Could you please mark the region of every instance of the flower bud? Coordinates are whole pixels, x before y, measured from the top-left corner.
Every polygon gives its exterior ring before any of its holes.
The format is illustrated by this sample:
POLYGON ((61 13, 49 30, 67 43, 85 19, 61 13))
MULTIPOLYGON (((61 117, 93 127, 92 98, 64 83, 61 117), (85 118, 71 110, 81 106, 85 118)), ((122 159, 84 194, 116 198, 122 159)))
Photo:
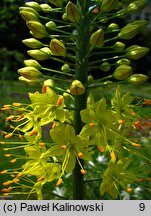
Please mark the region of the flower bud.
POLYGON ((141 58, 146 55, 149 51, 149 48, 145 47, 142 47, 137 45, 133 45, 131 46, 126 49, 125 48, 126 56, 126 57, 130 59, 137 60, 141 58))
POLYGON ((19 7, 19 10, 20 12, 23 11, 34 13, 38 18, 39 16, 39 15, 36 10, 30 7, 19 7))
POLYGON ((46 60, 50 58, 50 55, 49 55, 42 50, 36 49, 34 50, 28 50, 27 53, 33 58, 40 61, 46 60))
POLYGON ((119 0, 102 0, 101 11, 104 12, 108 12, 114 9, 118 1, 119 0))
POLYGON ((146 0, 137 0, 131 3, 130 4, 127 8, 129 14, 134 14, 139 12, 140 11, 146 6, 147 2, 146 0))
POLYGON ((40 7, 43 12, 47 13, 52 11, 52 7, 51 9, 50 5, 46 4, 40 4, 40 7))
POLYGON ((117 67, 113 74, 113 77, 118 80, 124 80, 128 78, 132 73, 132 67, 131 67, 127 65, 119 65, 121 66, 117 67))
POLYGON ((67 13, 63 13, 62 18, 62 20, 67 21, 68 20, 67 13))
POLYGON ((88 83, 90 84, 94 82, 94 79, 92 75, 88 75, 88 83))
POLYGON ((115 23, 110 23, 112 24, 108 24, 110 25, 106 28, 109 30, 115 30, 119 28, 119 25, 115 23))
POLYGON ((48 30, 55 30, 56 29, 56 25, 55 22, 51 21, 50 21, 45 24, 45 25, 48 30))
POLYGON ((125 47, 126 45, 124 43, 117 41, 113 46, 113 48, 117 51, 122 51, 125 47))
POLYGON ((29 60, 24 60, 24 62, 25 66, 29 67, 33 67, 39 70, 43 67, 37 62, 38 61, 31 59, 27 59, 29 60))
POLYGON ((60 56, 65 56, 66 53, 66 49, 63 43, 59 40, 54 38, 54 39, 51 40, 50 45, 50 49, 53 55, 60 56))
POLYGON ((30 39, 26 39, 22 40, 22 43, 31 48, 41 48, 43 45, 44 44, 34 38, 28 38, 30 39))
POLYGON ((150 78, 146 75, 142 74, 136 74, 132 75, 130 78, 129 76, 128 82, 131 84, 138 85, 143 84, 150 78))
POLYGON ((55 84, 53 80, 51 79, 47 79, 49 80, 45 80, 44 83, 45 86, 54 87, 55 84))
POLYGON ((62 71, 66 73, 70 72, 70 68, 69 64, 65 63, 61 68, 62 71))
POLYGON ((20 69, 19 68, 18 72, 20 75, 28 79, 32 80, 33 78, 33 80, 37 78, 42 76, 42 73, 39 71, 34 67, 25 67, 20 69))
POLYGON ((111 69, 111 65, 107 62, 105 62, 101 64, 100 69, 105 72, 109 71, 111 69))
POLYGON ((140 20, 137 20, 132 22, 133 25, 139 25, 140 30, 144 28, 149 22, 148 20, 142 20, 144 19, 140 20))
POLYGON ((27 25, 30 30, 36 39, 37 38, 42 38, 50 36, 49 35, 45 28, 40 22, 36 21, 31 21, 27 22, 27 25))
POLYGON ((74 23, 77 23, 78 22, 80 18, 80 14, 78 9, 70 0, 66 6, 66 12, 68 20, 69 20, 74 23))
POLYGON ((20 14, 24 21, 25 19, 26 22, 31 21, 39 21, 38 17, 33 13, 32 12, 24 11, 20 11, 20 14))
POLYGON ((104 34, 103 29, 99 29, 91 35, 90 40, 90 45, 94 47, 102 47, 104 44, 104 34))
POLYGON ((123 58, 121 59, 116 62, 116 66, 123 65, 130 65, 131 63, 131 61, 129 59, 123 58))
POLYGON ((36 2, 34 1, 29 1, 31 2, 27 2, 26 1, 25 6, 30 7, 36 10, 36 11, 40 11, 41 9, 40 5, 36 2))
POLYGON ((85 88, 83 84, 78 80, 74 80, 71 84, 70 89, 70 93, 73 95, 80 95, 84 94, 85 90, 85 88))
POLYGON ((23 82, 24 84, 28 84, 29 86, 33 86, 39 83, 39 80, 38 79, 32 80, 34 79, 31 80, 26 78, 22 76, 20 76, 19 79, 19 81, 23 82))
POLYGON ((134 22, 130 23, 123 27, 117 36, 118 38, 127 40, 132 38, 139 32, 140 28, 141 27, 137 24, 133 24, 133 23, 134 22))
POLYGON ((63 5, 64 0, 49 0, 47 1, 54 5, 58 7, 62 7, 63 5))

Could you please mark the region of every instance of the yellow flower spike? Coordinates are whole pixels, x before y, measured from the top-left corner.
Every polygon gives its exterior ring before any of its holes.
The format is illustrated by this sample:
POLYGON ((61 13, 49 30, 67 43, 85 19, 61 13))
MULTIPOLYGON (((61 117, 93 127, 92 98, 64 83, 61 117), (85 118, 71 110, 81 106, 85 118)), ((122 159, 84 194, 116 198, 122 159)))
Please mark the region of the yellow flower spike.
POLYGON ((131 187, 127 188, 127 192, 132 193, 133 192, 133 188, 129 188, 131 187))
POLYGON ((12 181, 7 181, 3 183, 3 186, 8 186, 14 182, 12 181))
POLYGON ((63 95, 59 96, 57 102, 57 106, 61 106, 63 101, 63 96, 61 96, 63 95))
POLYGON ((36 135, 38 132, 35 128, 34 130, 30 132, 30 136, 36 135))
POLYGON ((14 115, 10 115, 10 116, 6 118, 6 122, 11 121, 14 117, 14 115))
POLYGON ((83 156, 84 156, 82 152, 79 152, 78 155, 79 158, 83 158, 83 156))
POLYGON ((116 161, 116 157, 114 152, 111 152, 110 155, 112 161, 115 162, 116 161))
POLYGON ((13 133, 8 133, 10 134, 5 135, 5 138, 11 138, 13 135, 13 133))
POLYGON ((86 170, 82 169, 80 171, 82 175, 85 175, 86 174, 86 170))
POLYGON ((16 107, 20 107, 22 104, 21 103, 17 103, 16 102, 12 104, 12 105, 16 107))
POLYGON ((62 144, 61 149, 66 150, 67 150, 67 146, 65 145, 63 145, 62 144))
POLYGON ((103 146, 98 146, 98 148, 100 152, 104 152, 105 150, 103 146))
POLYGON ((91 128, 93 128, 95 125, 95 123, 90 123, 89 126, 91 128))
POLYGON ((137 148, 140 148, 142 146, 140 144, 136 143, 132 143, 132 147, 133 146, 137 148))
POLYGON ((40 182, 44 180, 45 178, 45 176, 41 177, 36 181, 39 182, 40 182))
POLYGON ((0 172, 0 174, 7 174, 8 171, 6 170, 4 170, 0 172))
POLYGON ((62 184, 63 180, 60 178, 59 178, 56 184, 56 186, 60 186, 62 184))
POLYGON ((11 163, 15 163, 17 160, 15 158, 9 161, 11 163))

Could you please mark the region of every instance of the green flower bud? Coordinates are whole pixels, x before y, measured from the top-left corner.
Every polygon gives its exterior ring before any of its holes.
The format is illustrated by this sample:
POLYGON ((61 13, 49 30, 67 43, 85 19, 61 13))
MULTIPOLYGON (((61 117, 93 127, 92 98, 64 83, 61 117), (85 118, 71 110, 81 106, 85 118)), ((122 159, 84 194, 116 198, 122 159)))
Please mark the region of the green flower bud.
POLYGON ((41 48, 43 45, 44 44, 34 38, 28 38, 30 39, 26 39, 22 40, 23 44, 24 44, 29 47, 32 48, 41 48))
POLYGON ((66 53, 66 49, 63 43, 59 40, 54 38, 54 39, 51 40, 50 45, 50 49, 53 55, 60 56, 65 56, 66 53))
POLYGON ((61 70, 64 72, 68 72, 66 73, 70 72, 70 68, 69 64, 65 63, 61 68, 61 70))
POLYGON ((64 0, 49 0, 47 1, 54 5, 58 7, 62 7, 63 5, 64 0))
POLYGON ((47 47, 44 47, 39 50, 45 53, 49 56, 53 55, 52 54, 51 50, 47 47))
POLYGON ((21 12, 24 11, 34 13, 38 18, 39 16, 38 12, 34 9, 30 7, 19 7, 19 11, 21 12))
POLYGON ((140 29, 140 30, 144 28, 149 22, 148 20, 135 20, 137 21, 133 21, 132 24, 135 25, 139 25, 140 29))
POLYGON ((84 94, 85 90, 85 88, 83 84, 78 80, 74 80, 71 84, 70 89, 70 93, 73 95, 80 95, 84 94))
POLYGON ((69 20, 74 23, 77 23, 79 21, 80 17, 80 13, 78 9, 73 3, 69 1, 67 5, 66 6, 66 12, 68 20, 69 20))
POLYGON ((129 76, 128 82, 131 84, 137 85, 144 84, 149 78, 149 77, 143 74, 136 74, 132 75, 130 78, 129 76))
POLYGON ((126 50, 125 48, 126 56, 126 57, 130 59, 137 60, 141 58, 146 55, 149 51, 149 48, 145 47, 143 47, 136 45, 135 45, 128 47, 126 50))
POLYGON ((62 18, 62 20, 67 21, 68 20, 67 13, 63 13, 62 18))
POLYGON ((119 0, 102 0, 101 11, 104 12, 108 12, 114 9, 118 1, 119 0))
POLYGON ((88 78, 88 83, 90 84, 94 82, 94 79, 92 75, 89 75, 88 78))
POLYGON ((37 2, 33 1, 29 2, 27 2, 26 1, 25 6, 30 7, 36 10, 37 11, 41 11, 41 7, 40 6, 37 2))
POLYGON ((126 45, 124 43, 117 41, 119 42, 116 42, 113 46, 113 48, 117 51, 122 51, 125 47, 126 45))
POLYGON ((28 50, 27 53, 33 58, 40 61, 46 60, 50 58, 50 55, 49 55, 41 50, 37 49, 33 49, 35 50, 28 50))
POLYGON ((20 14, 21 16, 26 22, 31 21, 39 21, 38 17, 33 13, 32 12, 24 11, 20 11, 20 14))
POLYGON ((24 67, 20 69, 19 68, 18 72, 20 75, 30 80, 33 80, 38 78, 42 76, 43 74, 38 70, 34 67, 24 67))
POLYGON ((116 66, 125 65, 130 65, 131 63, 131 61, 129 59, 123 58, 121 59, 116 62, 116 66))
POLYGON ((94 47, 102 47, 104 44, 104 34, 103 29, 99 29, 91 35, 90 40, 90 45, 94 47))
POLYGON ((110 26, 106 27, 110 30, 115 30, 119 28, 119 25, 115 23, 112 23, 108 25, 110 26))
POLYGON ((33 67, 39 70, 43 67, 37 62, 38 61, 31 59, 27 59, 29 60, 24 60, 24 62, 25 66, 29 67, 33 67))
POLYGON ((54 81, 51 79, 47 79, 49 80, 45 80, 44 83, 45 86, 54 87, 55 85, 54 81))
POLYGON ((129 14, 133 14, 137 13, 143 9, 147 4, 147 0, 137 0, 131 3, 130 4, 127 9, 129 14))
POLYGON ((114 86, 112 81, 108 80, 108 81, 103 82, 103 88, 106 89, 110 89, 114 86))
POLYGON ((45 24, 45 25, 48 30, 55 30, 56 29, 56 25, 55 22, 51 21, 50 21, 45 24))
POLYGON ((116 68, 113 74, 113 77, 118 80, 124 80, 128 78, 132 73, 132 67, 127 65, 120 65, 120 66, 116 68))
POLYGON ((36 21, 31 21, 27 22, 27 25, 30 30, 36 39, 37 38, 42 38, 50 36, 49 35, 45 28, 40 22, 36 21))
POLYGON ((105 72, 109 71, 111 69, 111 65, 107 62, 105 62, 101 64, 100 69, 105 72))
POLYGON ((26 78, 22 76, 20 76, 19 78, 19 82, 20 81, 24 83, 30 85, 28 86, 33 86, 39 83, 39 80, 37 79, 31 80, 26 78))
POLYGON ((47 4, 40 4, 41 10, 46 13, 53 11, 52 10, 52 8, 47 4))

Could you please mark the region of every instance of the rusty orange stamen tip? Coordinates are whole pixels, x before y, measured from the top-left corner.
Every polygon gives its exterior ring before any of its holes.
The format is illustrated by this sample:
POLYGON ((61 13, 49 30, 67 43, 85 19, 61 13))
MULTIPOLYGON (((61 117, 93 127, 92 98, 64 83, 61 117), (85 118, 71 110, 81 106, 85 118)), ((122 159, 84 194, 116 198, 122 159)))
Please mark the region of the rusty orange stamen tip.
POLYGON ((127 188, 127 192, 132 193, 133 192, 133 188, 127 188))
POLYGON ((1 141, 0 140, 0 144, 5 144, 5 142, 1 141))
POLYGON ((116 157, 114 152, 111 152, 110 156, 112 161, 116 162, 114 161, 116 161, 116 157))
POLYGON ((41 177, 36 181, 38 182, 42 181, 46 178, 44 177, 45 176, 41 177))
POLYGON ((42 93, 46 93, 47 89, 47 87, 48 86, 44 85, 42 87, 42 93))
POLYGON ((13 183, 18 183, 20 180, 21 179, 15 178, 13 181, 13 183))
POLYGON ((2 111, 6 111, 9 110, 9 107, 2 107, 1 109, 2 111))
POLYGON ((4 157, 10 157, 12 155, 10 154, 4 154, 4 157))
POLYGON ((95 125, 95 123, 90 123, 89 126, 91 128, 93 128, 95 125))
POLYGON ((132 143, 132 146, 139 148, 141 147, 141 145, 137 143, 132 143))
POLYGON ((59 178, 56 184, 56 186, 60 186, 62 184, 63 180, 60 178, 59 178))
POLYGON ((5 138, 11 138, 13 135, 13 133, 8 133, 10 134, 5 135, 5 138))
POLYGON ((78 155, 79 158, 83 158, 83 156, 84 156, 82 152, 79 152, 78 155))
POLYGON ((11 121, 14 117, 15 116, 11 115, 6 118, 6 122, 11 121))
POLYGON ((11 162, 9 163, 14 163, 18 160, 15 159, 13 159, 9 161, 11 162))
POLYGON ((118 122, 118 124, 124 124, 125 122, 125 120, 121 119, 119 119, 118 122))
POLYGON ((59 96, 57 102, 57 106, 61 106, 63 101, 63 96, 59 96))
POLYGON ((67 150, 67 146, 65 145, 63 145, 62 144, 61 149, 66 150, 67 150))
POLYGON ((6 174, 7 172, 7 170, 4 170, 0 172, 0 174, 6 174))
POLYGON ((100 152, 104 152, 104 147, 103 146, 99 146, 98 148, 100 152))
POLYGON ((42 148, 45 147, 45 143, 43 142, 41 142, 37 145, 42 148))
POLYGON ((11 181, 7 181, 3 183, 3 186, 7 186, 11 184, 13 182, 11 181))
POLYGON ((85 175, 86 174, 86 170, 82 169, 80 171, 82 175, 85 175))
POLYGON ((17 177, 19 177, 23 176, 23 173, 19 173, 18 172, 17 177))
POLYGON ((54 122, 52 125, 52 129, 56 128, 57 126, 58 125, 54 122))
POLYGON ((148 105, 150 105, 151 104, 151 100, 149 99, 145 99, 147 100, 144 100, 143 104, 148 105))
POLYGON ((11 105, 18 107, 22 105, 21 103, 14 103, 11 105))
POLYGON ((32 131, 31 130, 30 136, 36 135, 38 132, 36 129, 32 131))

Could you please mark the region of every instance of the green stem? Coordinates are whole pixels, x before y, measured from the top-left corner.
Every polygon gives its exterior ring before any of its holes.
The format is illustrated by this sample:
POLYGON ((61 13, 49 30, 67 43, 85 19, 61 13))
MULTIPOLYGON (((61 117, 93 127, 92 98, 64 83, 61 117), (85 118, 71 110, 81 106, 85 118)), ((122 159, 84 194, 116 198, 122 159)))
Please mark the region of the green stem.
MULTIPOLYGON (((89 31, 88 27, 89 23, 89 20, 87 16, 88 12, 88 4, 85 3, 85 1, 78 1, 78 5, 80 10, 81 16, 79 23, 77 27, 77 37, 76 46, 77 50, 76 55, 76 64, 75 79, 79 80, 85 86, 86 90, 84 94, 75 96, 75 104, 74 121, 74 125, 76 133, 77 134, 79 134, 83 126, 83 123, 81 119, 80 112, 82 110, 86 108, 87 100, 87 91, 88 63, 88 57, 87 53, 88 53, 90 48, 88 47, 89 41, 89 31)), ((81 200, 84 199, 84 183, 83 176, 80 172, 81 168, 79 164, 77 160, 77 162, 73 172, 73 198, 77 200, 81 200)), ((84 164, 83 160, 80 160, 81 165, 84 166, 84 164)))
POLYGON ((73 77, 74 75, 60 71, 52 69, 42 67, 42 71, 43 70, 55 73, 60 74, 62 74, 68 76, 73 77))

